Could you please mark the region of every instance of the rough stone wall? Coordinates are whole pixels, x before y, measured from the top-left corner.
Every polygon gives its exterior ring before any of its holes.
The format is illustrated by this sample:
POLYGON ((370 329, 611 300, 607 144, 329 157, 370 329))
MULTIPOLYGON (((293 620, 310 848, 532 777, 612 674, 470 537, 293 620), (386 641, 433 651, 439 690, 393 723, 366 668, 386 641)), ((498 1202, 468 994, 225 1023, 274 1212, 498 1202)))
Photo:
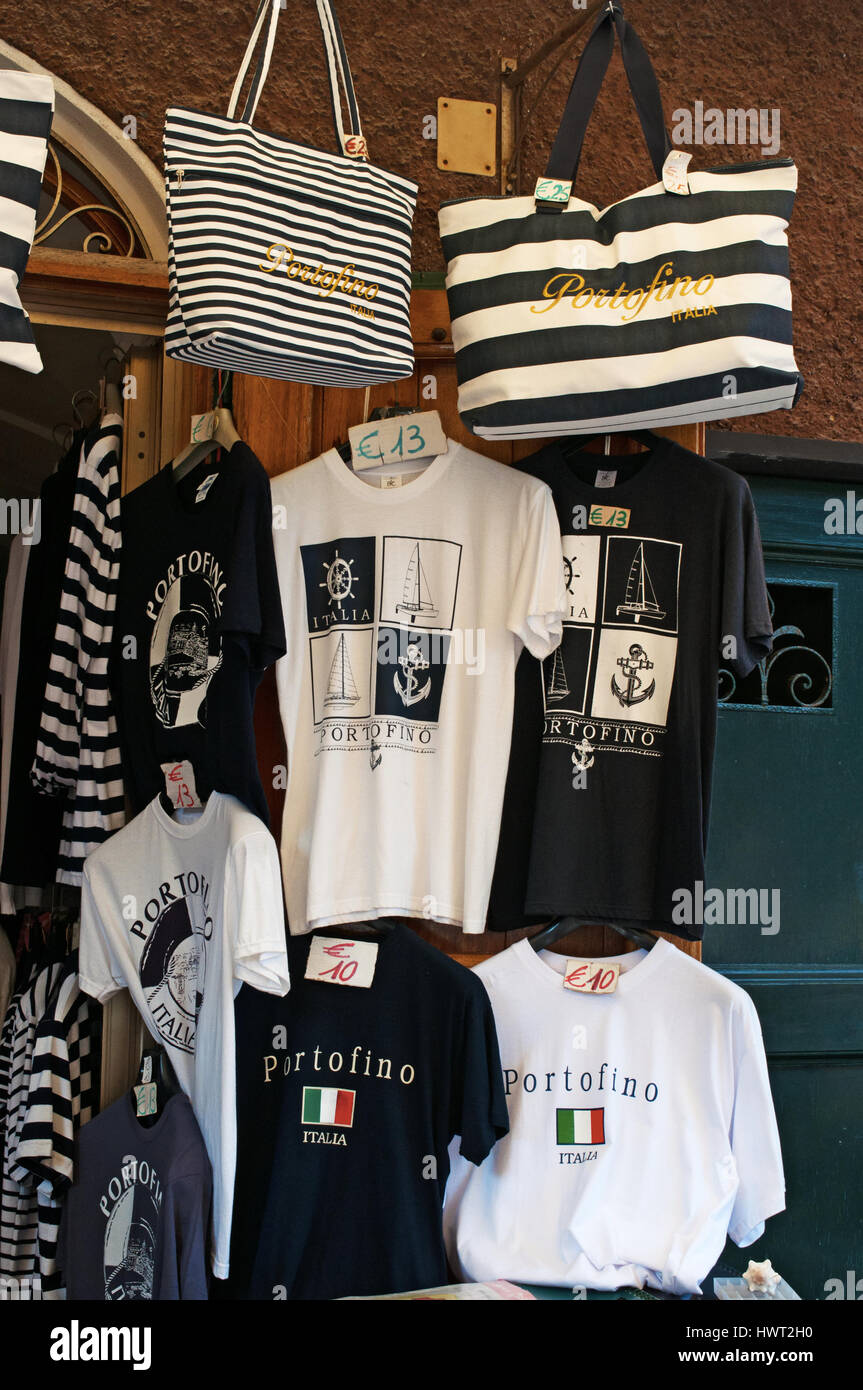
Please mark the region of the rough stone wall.
MULTIPOLYGON (((827 5, 818 0, 628 0, 625 7, 657 67, 669 126, 674 109, 695 106, 780 108, 782 154, 793 154, 801 175, 791 234, 796 353, 807 387, 798 408, 738 422, 740 428, 833 439, 863 440, 863 363, 861 359, 861 217, 863 0, 827 5)), ((414 252, 415 269, 442 270, 435 212, 441 200, 498 190, 493 180, 438 171, 434 141, 423 140, 423 117, 436 112, 439 95, 497 102, 500 55, 524 58, 574 14, 569 0, 337 0, 373 160, 415 178, 421 185, 414 252)), ((46 0, 0 0, 0 35, 44 64, 116 120, 134 113, 141 147, 160 165, 162 116, 169 103, 223 112, 250 28, 255 0, 46 0)), ((310 144, 331 146, 333 135, 324 83, 323 54, 312 0, 287 0, 269 80, 256 123, 310 144)), ((602 207, 654 179, 617 56, 587 138, 578 184, 581 195, 602 207)), ((523 161, 524 189, 543 168, 582 39, 550 84, 531 126, 523 161)), ((713 147, 695 152, 702 165, 759 158, 758 149, 713 147)), ((528 81, 526 105, 535 98, 544 70, 528 81)))

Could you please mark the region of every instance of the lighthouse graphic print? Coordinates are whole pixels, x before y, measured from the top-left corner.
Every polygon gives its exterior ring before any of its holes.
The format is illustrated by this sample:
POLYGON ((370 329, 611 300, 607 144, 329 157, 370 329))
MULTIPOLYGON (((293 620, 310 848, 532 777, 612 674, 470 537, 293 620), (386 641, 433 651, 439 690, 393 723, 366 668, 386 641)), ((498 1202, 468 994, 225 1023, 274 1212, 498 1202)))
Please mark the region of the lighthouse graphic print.
POLYGON ((598 753, 611 752, 661 756, 676 662, 678 635, 678 601, 682 556, 682 544, 643 536, 586 532, 563 535, 563 561, 568 603, 561 646, 543 663, 544 741, 570 745, 574 770, 592 766, 598 753))
POLYGON ((387 749, 397 748, 426 754, 434 750, 455 614, 462 546, 457 542, 417 534, 350 537, 300 547, 309 635, 309 666, 317 753, 329 751, 364 753, 374 771, 387 749))

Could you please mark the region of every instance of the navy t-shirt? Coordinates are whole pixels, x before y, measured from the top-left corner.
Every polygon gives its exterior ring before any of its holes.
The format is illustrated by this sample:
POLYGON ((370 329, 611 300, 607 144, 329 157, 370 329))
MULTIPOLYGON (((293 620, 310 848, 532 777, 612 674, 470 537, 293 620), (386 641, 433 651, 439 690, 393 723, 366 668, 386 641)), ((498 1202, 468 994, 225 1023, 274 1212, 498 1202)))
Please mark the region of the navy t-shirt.
POLYGON ((265 669, 285 652, 285 634, 274 559, 270 486, 265 470, 246 444, 239 440, 217 463, 211 455, 177 483, 170 464, 122 499, 122 552, 110 676, 121 740, 124 781, 135 814, 165 788, 162 763, 190 760, 197 790, 203 800, 214 790, 233 795, 268 825, 268 810, 256 763, 253 718, 254 696, 265 669))
POLYGON ((67 1196, 62 1220, 58 1258, 69 1300, 202 1300, 208 1297, 208 1249, 213 1176, 203 1138, 189 1101, 182 1092, 170 1097, 153 1124, 142 1124, 136 1116, 129 1091, 79 1131, 75 1159, 76 1182, 67 1196))
POLYGON ((772 632, 759 530, 751 494, 744 478, 663 438, 649 452, 627 456, 578 453, 577 441, 552 443, 518 465, 550 486, 561 526, 568 603, 561 646, 541 664, 524 652, 516 672, 516 700, 508 778, 488 924, 492 930, 510 930, 557 915, 657 928, 696 940, 703 934, 699 921, 678 921, 682 890, 696 899, 704 875, 720 666, 743 677, 771 650, 772 632))
MULTIPOLYGON (((447 1148, 454 1135, 461 1135, 460 1152, 478 1165, 508 1128, 496 1032, 489 999, 480 978, 398 924, 379 938, 374 976, 368 988, 304 979, 313 936, 294 937, 287 942, 292 990, 282 999, 243 987, 236 1001, 238 1141, 230 1278, 220 1295, 241 1299, 330 1299, 350 1295, 375 1295, 439 1285, 447 1279, 441 1210, 449 1166, 447 1148)), ((350 938, 350 926, 317 936, 350 938)))

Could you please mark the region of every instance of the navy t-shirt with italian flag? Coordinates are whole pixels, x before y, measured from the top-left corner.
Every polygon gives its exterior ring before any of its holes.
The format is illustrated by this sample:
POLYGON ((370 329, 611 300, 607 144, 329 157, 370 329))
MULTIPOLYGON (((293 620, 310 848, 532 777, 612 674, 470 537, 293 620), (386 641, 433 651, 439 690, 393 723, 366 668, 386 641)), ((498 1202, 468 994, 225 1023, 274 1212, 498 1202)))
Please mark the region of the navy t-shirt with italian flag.
POLYGON ((449 1170, 448 1144, 460 1134, 460 1153, 478 1165, 509 1128, 496 1033, 489 998, 479 978, 399 924, 372 939, 378 948, 371 984, 356 986, 304 978, 313 943, 351 937, 350 926, 288 940, 292 989, 282 1000, 243 986, 236 1001, 237 1091, 239 1148, 235 1190, 230 1278, 224 1296, 243 1300, 322 1299, 398 1292, 446 1283, 447 1269, 442 1228, 442 1203, 449 1170))

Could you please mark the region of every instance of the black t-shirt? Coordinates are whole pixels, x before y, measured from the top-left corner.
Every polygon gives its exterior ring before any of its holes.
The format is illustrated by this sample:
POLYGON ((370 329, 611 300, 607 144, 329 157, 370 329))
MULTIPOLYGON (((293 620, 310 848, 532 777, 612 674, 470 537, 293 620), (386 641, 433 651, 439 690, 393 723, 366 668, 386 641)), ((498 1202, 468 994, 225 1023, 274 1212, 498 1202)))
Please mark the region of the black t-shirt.
MULTIPOLYGON (((489 999, 480 978, 398 924, 381 937, 371 986, 355 987, 304 979, 313 936, 288 939, 291 991, 282 999, 243 986, 236 1001, 238 1140, 230 1277, 224 1296, 243 1299, 328 1299, 351 1295, 374 1295, 439 1285, 447 1277, 441 1210, 449 1166, 447 1147, 454 1135, 461 1135, 460 1153, 479 1164, 508 1127, 496 1033, 489 999)), ((349 926, 335 934, 349 939, 349 926)))
POLYGON ((739 475, 663 439, 650 452, 631 456, 587 455, 556 441, 518 465, 550 485, 559 514, 569 607, 560 648, 541 665, 524 653, 517 672, 517 695, 506 796, 489 917, 489 929, 508 930, 557 915, 658 927, 690 939, 701 939, 701 924, 676 920, 686 915, 680 889, 696 896, 704 871, 720 665, 744 676, 771 650, 771 626, 758 525, 748 484, 739 475), (608 475, 611 486, 594 486, 598 473, 608 475))
POLYGON ((216 463, 211 455, 177 484, 170 464, 122 500, 122 552, 110 680, 116 703, 126 789, 136 814, 165 787, 162 763, 189 759, 202 800, 215 790, 233 795, 268 824, 268 810, 256 763, 253 721, 254 695, 264 670, 286 650, 274 555, 269 478, 251 450, 241 440, 216 463))

